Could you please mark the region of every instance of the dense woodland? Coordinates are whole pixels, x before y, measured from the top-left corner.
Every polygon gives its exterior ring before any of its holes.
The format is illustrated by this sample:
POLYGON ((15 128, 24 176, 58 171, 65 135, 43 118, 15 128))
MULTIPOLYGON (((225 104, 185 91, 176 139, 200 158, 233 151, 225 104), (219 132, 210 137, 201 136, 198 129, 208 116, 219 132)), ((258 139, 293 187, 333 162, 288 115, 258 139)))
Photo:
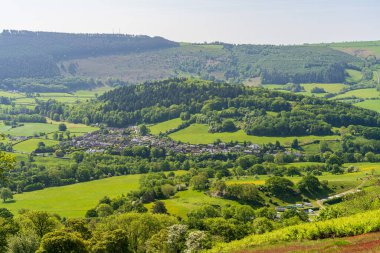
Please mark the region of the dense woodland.
POLYGON ((243 129, 248 134, 266 136, 325 135, 332 134, 332 127, 339 127, 353 125, 360 125, 370 127, 380 127, 380 117, 376 112, 321 98, 308 97, 256 88, 247 88, 239 85, 190 79, 169 79, 169 80, 119 88, 109 92, 99 97, 98 101, 92 101, 79 107, 74 106, 70 107, 53 101, 40 102, 35 112, 55 119, 65 119, 72 122, 89 124, 100 123, 118 127, 144 123, 154 123, 180 117, 185 120, 184 127, 192 123, 199 123, 208 124, 211 132, 235 131, 239 128, 243 129))

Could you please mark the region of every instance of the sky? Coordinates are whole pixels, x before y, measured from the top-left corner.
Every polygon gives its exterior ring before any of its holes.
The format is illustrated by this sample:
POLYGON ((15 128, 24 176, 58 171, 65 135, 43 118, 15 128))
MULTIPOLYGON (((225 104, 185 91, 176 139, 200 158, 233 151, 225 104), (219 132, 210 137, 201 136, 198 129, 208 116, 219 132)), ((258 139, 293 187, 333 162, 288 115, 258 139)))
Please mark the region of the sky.
POLYGON ((238 44, 294 44, 328 42, 375 40, 380 40, 380 0, 375 0, 0 0, 0 29, 86 33, 118 33, 157 36, 161 36, 171 40, 182 42, 208 42, 219 41, 238 44))

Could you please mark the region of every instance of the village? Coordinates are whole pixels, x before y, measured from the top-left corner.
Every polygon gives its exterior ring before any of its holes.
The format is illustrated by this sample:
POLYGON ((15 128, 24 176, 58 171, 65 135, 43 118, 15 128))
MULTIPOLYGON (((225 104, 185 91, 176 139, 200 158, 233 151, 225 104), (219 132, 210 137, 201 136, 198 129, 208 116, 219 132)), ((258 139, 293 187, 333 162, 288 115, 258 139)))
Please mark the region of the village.
POLYGON ((107 128, 80 136, 72 139, 67 144, 77 149, 82 149, 89 153, 103 152, 108 148, 113 148, 116 150, 120 151, 127 147, 136 146, 145 146, 163 148, 178 153, 197 155, 205 153, 214 154, 237 152, 248 154, 253 154, 260 153, 260 146, 256 144, 246 144, 246 145, 234 143, 224 143, 222 142, 213 144, 201 145, 187 144, 174 141, 168 137, 162 137, 146 134, 148 135, 143 135, 139 134, 138 127, 132 126, 125 129, 115 128, 107 128))

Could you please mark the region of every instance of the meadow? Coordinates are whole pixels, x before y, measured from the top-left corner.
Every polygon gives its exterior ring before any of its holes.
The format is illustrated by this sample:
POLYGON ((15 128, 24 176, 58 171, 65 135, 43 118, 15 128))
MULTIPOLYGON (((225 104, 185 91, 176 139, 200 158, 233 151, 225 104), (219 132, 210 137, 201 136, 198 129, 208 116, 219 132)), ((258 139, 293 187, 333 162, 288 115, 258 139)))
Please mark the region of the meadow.
POLYGON ((214 142, 218 139, 222 140, 223 142, 238 141, 238 142, 251 141, 252 143, 259 144, 275 143, 277 141, 284 145, 290 145, 294 139, 298 139, 300 143, 308 143, 317 140, 336 140, 341 138, 335 135, 327 136, 302 136, 280 137, 274 137, 256 136, 248 135, 242 130, 237 131, 232 133, 228 132, 218 133, 208 133, 208 125, 198 124, 193 124, 186 128, 176 132, 169 135, 172 139, 176 141, 180 141, 185 143, 198 144, 209 144, 214 142))
POLYGON ((380 100, 367 100, 354 104, 356 106, 367 109, 376 111, 376 112, 380 113, 380 100))
MULTIPOLYGON (((196 209, 203 205, 213 205, 222 207, 228 205, 239 205, 238 201, 228 200, 220 198, 214 198, 207 195, 203 192, 196 191, 189 189, 190 190, 181 191, 177 193, 174 197, 170 199, 162 200, 164 202, 169 213, 180 217, 186 220, 187 216, 187 213, 192 210, 196 209)), ((153 204, 152 203, 145 206, 149 209, 151 209, 153 204)))
POLYGON ((179 118, 174 119, 170 120, 150 126, 149 125, 150 132, 151 134, 158 135, 158 134, 167 132, 169 130, 174 129, 180 125, 183 121, 179 118))
POLYGON ((361 81, 363 77, 362 73, 360 71, 351 69, 347 69, 346 71, 347 77, 346 76, 346 81, 350 83, 356 83, 361 81))
POLYGON ((98 180, 60 187, 47 188, 47 189, 19 194, 14 195, 14 202, 4 203, 0 203, 0 208, 6 208, 15 213, 22 209, 38 210, 42 210, 57 214, 64 217, 83 217, 88 209, 94 208, 100 199, 105 196, 116 197, 139 188, 139 181, 140 175, 126 175, 98 180))
POLYGON ((20 142, 13 146, 13 150, 16 152, 29 153, 33 152, 38 146, 39 143, 42 142, 47 146, 51 146, 59 144, 59 141, 51 140, 37 138, 33 138, 25 141, 20 142))
POLYGON ((362 57, 366 57, 370 55, 375 55, 376 57, 380 57, 380 41, 371 41, 367 42, 353 42, 335 43, 329 44, 329 46, 335 49, 340 50, 353 55, 357 55, 362 57))
POLYGON ((343 94, 338 95, 332 98, 333 99, 341 99, 353 97, 361 98, 365 99, 372 98, 378 98, 380 95, 379 90, 378 92, 376 88, 365 88, 367 89, 362 89, 352 90, 347 92, 343 94))

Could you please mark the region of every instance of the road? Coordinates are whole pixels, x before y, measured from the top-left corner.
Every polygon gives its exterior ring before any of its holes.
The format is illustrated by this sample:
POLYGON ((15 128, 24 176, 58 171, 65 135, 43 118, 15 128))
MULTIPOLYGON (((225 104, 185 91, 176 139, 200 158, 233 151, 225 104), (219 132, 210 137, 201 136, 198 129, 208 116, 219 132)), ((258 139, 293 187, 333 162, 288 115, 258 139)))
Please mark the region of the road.
MULTIPOLYGON (((344 196, 348 194, 351 194, 360 191, 359 189, 367 182, 369 178, 366 178, 362 183, 354 188, 351 189, 341 193, 335 195, 329 196, 330 199, 344 196)), ((318 199, 316 203, 320 208, 324 208, 325 206, 323 204, 323 200, 326 200, 324 199, 318 199)))

